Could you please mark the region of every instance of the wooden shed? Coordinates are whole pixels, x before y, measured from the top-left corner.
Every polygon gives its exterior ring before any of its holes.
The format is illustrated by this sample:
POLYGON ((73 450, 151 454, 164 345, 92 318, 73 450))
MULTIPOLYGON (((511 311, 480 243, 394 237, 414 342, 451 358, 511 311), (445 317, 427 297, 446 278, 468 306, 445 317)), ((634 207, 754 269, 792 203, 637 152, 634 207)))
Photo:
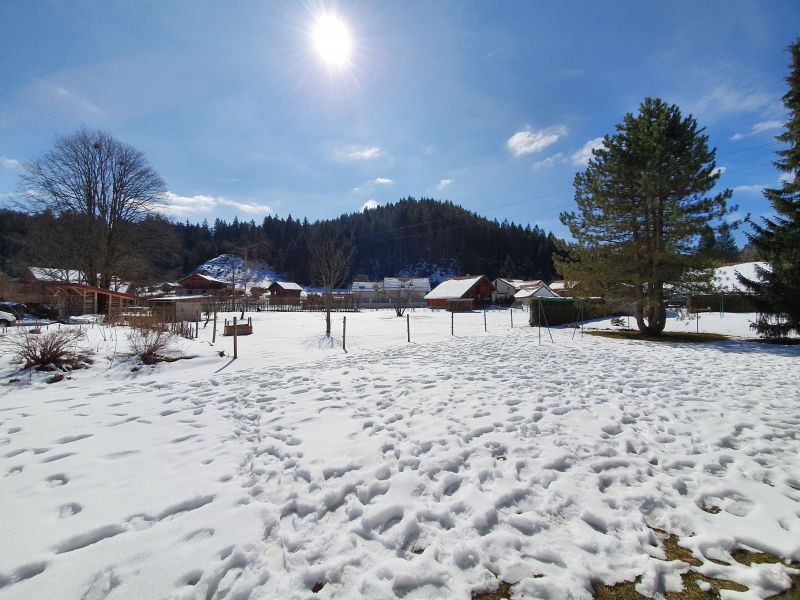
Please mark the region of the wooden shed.
POLYGON ((467 311, 490 305, 495 287, 485 275, 471 276, 451 279, 441 283, 424 297, 428 308, 438 308, 453 311, 467 311))
POLYGON ((183 296, 166 296, 148 300, 148 304, 151 308, 154 316, 159 320, 165 322, 188 321, 194 321, 199 320, 201 316, 203 303, 207 300, 207 296, 199 295, 187 295, 183 296))
POLYGON ((286 299, 298 299, 302 296, 303 289, 299 284, 292 282, 286 282, 274 281, 267 289, 269 292, 271 298, 286 299))

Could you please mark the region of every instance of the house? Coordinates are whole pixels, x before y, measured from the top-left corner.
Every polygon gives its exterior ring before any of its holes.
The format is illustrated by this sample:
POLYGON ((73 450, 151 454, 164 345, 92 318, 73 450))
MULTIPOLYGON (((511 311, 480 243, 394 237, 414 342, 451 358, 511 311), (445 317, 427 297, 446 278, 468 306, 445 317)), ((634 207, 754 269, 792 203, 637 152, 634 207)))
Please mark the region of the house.
POLYGON ((95 314, 102 312, 111 316, 132 305, 136 298, 131 294, 127 293, 128 285, 118 280, 114 280, 110 289, 87 284, 85 275, 77 270, 37 267, 29 267, 20 278, 21 283, 37 290, 41 293, 54 296, 60 318, 84 314, 95 314))
POLYGON ((352 283, 350 290, 352 294, 356 297, 359 306, 370 307, 376 304, 386 304, 386 300, 383 294, 383 287, 382 282, 372 281, 359 281, 352 283))
POLYGON ((148 304, 152 311, 153 316, 158 320, 162 322, 191 321, 195 321, 200 319, 203 304, 208 301, 208 296, 200 295, 184 295, 182 296, 165 296, 148 300, 148 304))
POLYGON ((205 295, 212 294, 217 295, 226 290, 230 292, 232 285, 232 281, 226 281, 210 276, 198 273, 195 273, 182 279, 178 282, 184 295, 205 295))
POLYGON ((440 284, 425 296, 428 308, 441 308, 453 311, 468 311, 491 304, 495 287, 485 275, 473 277, 466 277, 450 279, 440 284))
POLYGON ((527 285, 523 287, 513 295, 516 304, 529 306, 534 298, 559 298, 560 296, 551 289, 548 285, 541 281, 534 285, 527 285))
POLYGON ((299 284, 292 282, 286 282, 274 281, 267 289, 271 299, 300 299, 304 290, 299 284))
POLYGON ((546 289, 546 293, 550 293, 557 295, 543 280, 525 280, 502 278, 498 278, 493 281, 496 291, 495 297, 498 299, 504 299, 514 297, 520 290, 527 289, 540 289, 543 285, 546 289))
POLYGON ((578 283, 574 281, 554 280, 549 285, 550 289, 556 293, 561 296, 571 296, 573 293, 573 289, 578 283))

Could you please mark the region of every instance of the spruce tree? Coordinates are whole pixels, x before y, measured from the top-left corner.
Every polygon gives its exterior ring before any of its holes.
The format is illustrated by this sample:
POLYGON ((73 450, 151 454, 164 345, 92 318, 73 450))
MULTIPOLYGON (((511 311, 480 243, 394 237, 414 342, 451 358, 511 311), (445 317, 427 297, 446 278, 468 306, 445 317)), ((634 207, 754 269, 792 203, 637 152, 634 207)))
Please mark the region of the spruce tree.
POLYGON ((716 246, 718 255, 720 259, 726 262, 731 262, 736 260, 739 255, 739 249, 733 236, 731 226, 727 223, 723 223, 719 228, 716 238, 716 246))
POLYGON ((656 99, 648 98, 641 104, 638 115, 626 114, 615 135, 605 135, 602 147, 596 150, 585 171, 576 174, 574 182, 577 212, 562 213, 561 219, 577 242, 567 248, 565 260, 554 255, 557 267, 565 279, 576 281, 580 292, 585 295, 603 295, 607 300, 622 302, 633 308, 639 330, 648 335, 660 335, 666 323, 666 294, 680 291, 698 278, 698 270, 709 266, 709 261, 697 252, 698 237, 710 220, 721 218, 728 213, 727 200, 732 192, 728 190, 709 196, 719 177, 715 162, 715 149, 709 149, 707 137, 692 116, 684 118, 678 107, 656 99))
POLYGON ((793 332, 800 333, 800 37, 789 48, 791 56, 791 69, 787 81, 789 89, 782 99, 790 115, 783 131, 776 139, 789 146, 777 152, 779 159, 774 164, 784 175, 782 184, 779 188, 763 190, 764 195, 770 202, 775 214, 773 218, 764 218, 761 225, 750 222, 754 232, 747 236, 751 243, 770 265, 769 269, 757 268, 757 278, 753 280, 739 276, 740 280, 752 294, 760 315, 752 326, 759 335, 766 337, 786 336, 793 332))

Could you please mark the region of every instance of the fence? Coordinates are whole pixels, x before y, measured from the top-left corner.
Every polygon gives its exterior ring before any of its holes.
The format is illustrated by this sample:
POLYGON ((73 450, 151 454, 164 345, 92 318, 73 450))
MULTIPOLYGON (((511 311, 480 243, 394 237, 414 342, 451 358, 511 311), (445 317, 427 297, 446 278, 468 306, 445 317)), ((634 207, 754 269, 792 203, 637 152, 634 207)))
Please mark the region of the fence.
POLYGON ((754 304, 750 296, 743 294, 716 294, 714 295, 697 295, 688 297, 687 307, 690 313, 701 311, 713 311, 737 313, 759 312, 757 308, 754 304))

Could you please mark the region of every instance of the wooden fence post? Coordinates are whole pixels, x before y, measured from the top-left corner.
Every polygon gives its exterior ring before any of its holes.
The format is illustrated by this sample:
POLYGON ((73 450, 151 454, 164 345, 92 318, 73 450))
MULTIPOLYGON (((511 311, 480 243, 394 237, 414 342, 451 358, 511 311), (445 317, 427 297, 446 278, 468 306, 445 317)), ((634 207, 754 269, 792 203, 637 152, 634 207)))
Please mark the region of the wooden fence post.
POLYGON ((216 335, 217 321, 217 312, 215 309, 213 316, 213 325, 212 340, 212 344, 216 343, 215 342, 216 335))
POLYGON ((486 310, 483 311, 484 321, 484 329, 486 333, 487 331, 487 320, 486 314, 487 314, 486 310))
POLYGON ((451 336, 454 336, 454 313, 455 312, 451 311, 451 336))
POLYGON ((233 316, 233 344, 234 358, 238 358, 237 335, 237 318, 233 316))
POLYGON ((513 327, 513 308, 510 308, 511 327, 512 329, 513 327))
POLYGON ((196 318, 195 335, 195 339, 199 337, 199 314, 196 318))
POLYGON ((407 340, 409 344, 411 340, 410 331, 410 315, 407 314, 407 340))
POLYGON ((344 316, 343 319, 343 335, 342 340, 343 350, 346 351, 346 316, 344 316))

